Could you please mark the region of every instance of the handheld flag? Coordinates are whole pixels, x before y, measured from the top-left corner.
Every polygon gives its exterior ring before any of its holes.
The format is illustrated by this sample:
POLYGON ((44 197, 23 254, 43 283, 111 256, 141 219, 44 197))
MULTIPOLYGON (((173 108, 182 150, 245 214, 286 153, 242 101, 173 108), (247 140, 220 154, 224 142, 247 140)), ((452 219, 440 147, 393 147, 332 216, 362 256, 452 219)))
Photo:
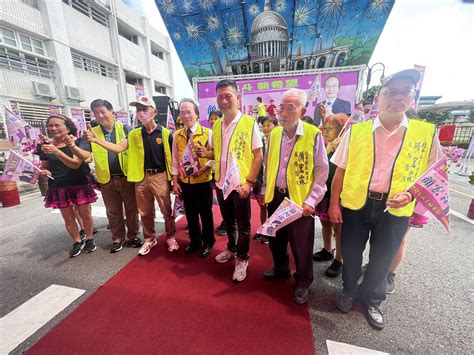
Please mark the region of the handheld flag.
POLYGON ((449 234, 449 198, 448 169, 447 158, 443 157, 429 169, 418 179, 415 182, 407 191, 411 193, 418 203, 423 205, 426 209, 428 213, 441 222, 448 232, 449 234))
POLYGON ((238 188, 240 185, 240 173, 233 151, 232 151, 230 155, 230 160, 227 165, 227 169, 222 191, 224 200, 229 196, 231 192, 238 188))
POLYGON ((280 205, 275 211, 267 220, 263 225, 258 228, 257 233, 268 236, 275 237, 278 230, 300 218, 303 212, 303 208, 285 197, 285 198, 280 205))
POLYGON ((36 184, 38 180, 39 176, 39 170, 36 166, 26 159, 14 151, 10 149, 10 153, 5 164, 4 170, 0 180, 7 181, 13 181, 24 182, 32 184, 36 184))

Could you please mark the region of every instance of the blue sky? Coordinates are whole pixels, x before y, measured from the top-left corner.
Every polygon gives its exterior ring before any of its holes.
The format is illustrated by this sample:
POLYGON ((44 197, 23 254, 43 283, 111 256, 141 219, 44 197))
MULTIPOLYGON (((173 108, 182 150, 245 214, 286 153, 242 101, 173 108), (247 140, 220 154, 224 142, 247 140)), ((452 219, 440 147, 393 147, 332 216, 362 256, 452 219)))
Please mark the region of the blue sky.
MULTIPOLYGON (((443 96, 440 102, 447 101, 474 99, 474 67, 472 63, 474 59, 474 6, 462 3, 458 0, 397 0, 390 15, 370 61, 369 65, 379 62, 385 63, 386 75, 403 69, 410 68, 415 64, 426 66, 426 71, 421 96, 438 95, 443 96)), ((175 81, 175 99, 193 96, 193 92, 185 73, 182 64, 173 65, 173 73, 175 81)), ((149 17, 151 23, 162 31, 166 30, 153 0, 132 0, 142 2, 145 14, 149 17)), ((381 73, 380 70, 374 74, 371 85, 377 83, 381 73)), ((179 63, 179 59, 173 49, 173 63, 179 63)))

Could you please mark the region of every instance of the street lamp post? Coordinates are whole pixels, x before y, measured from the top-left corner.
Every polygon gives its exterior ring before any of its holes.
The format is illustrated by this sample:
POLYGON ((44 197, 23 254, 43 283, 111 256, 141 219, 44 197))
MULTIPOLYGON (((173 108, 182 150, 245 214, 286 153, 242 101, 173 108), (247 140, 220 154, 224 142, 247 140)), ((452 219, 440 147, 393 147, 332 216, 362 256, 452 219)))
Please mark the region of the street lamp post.
POLYGON ((381 80, 382 78, 383 80, 385 71, 385 66, 383 63, 379 62, 375 63, 372 66, 368 67, 368 70, 366 84, 366 90, 365 99, 367 99, 368 92, 371 79, 373 74, 378 71, 382 70, 381 80), (378 65, 382 66, 383 67, 375 70, 372 69, 377 66, 378 65))

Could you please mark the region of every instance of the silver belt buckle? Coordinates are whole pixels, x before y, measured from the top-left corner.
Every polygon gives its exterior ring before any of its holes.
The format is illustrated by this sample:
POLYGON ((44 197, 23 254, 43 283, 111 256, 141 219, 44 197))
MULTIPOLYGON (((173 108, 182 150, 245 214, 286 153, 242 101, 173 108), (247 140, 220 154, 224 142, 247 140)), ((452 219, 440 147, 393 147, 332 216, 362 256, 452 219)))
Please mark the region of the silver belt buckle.
POLYGON ((369 198, 371 198, 371 199, 380 201, 383 200, 384 193, 377 192, 371 191, 369 191, 369 198))

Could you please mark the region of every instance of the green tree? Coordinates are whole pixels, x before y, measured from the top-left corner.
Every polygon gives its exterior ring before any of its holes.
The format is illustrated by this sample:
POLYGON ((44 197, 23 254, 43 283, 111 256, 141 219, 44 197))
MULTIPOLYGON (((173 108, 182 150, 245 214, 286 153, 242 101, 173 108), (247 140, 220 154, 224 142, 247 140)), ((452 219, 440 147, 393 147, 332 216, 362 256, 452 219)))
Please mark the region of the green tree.
POLYGON ((375 85, 368 90, 363 93, 364 102, 368 104, 370 104, 373 102, 374 98, 380 87, 380 85, 375 85))
POLYGON ((450 112, 430 111, 424 111, 418 113, 418 117, 423 120, 425 120, 436 125, 437 125, 441 124, 447 120, 452 118, 452 116, 450 112))

